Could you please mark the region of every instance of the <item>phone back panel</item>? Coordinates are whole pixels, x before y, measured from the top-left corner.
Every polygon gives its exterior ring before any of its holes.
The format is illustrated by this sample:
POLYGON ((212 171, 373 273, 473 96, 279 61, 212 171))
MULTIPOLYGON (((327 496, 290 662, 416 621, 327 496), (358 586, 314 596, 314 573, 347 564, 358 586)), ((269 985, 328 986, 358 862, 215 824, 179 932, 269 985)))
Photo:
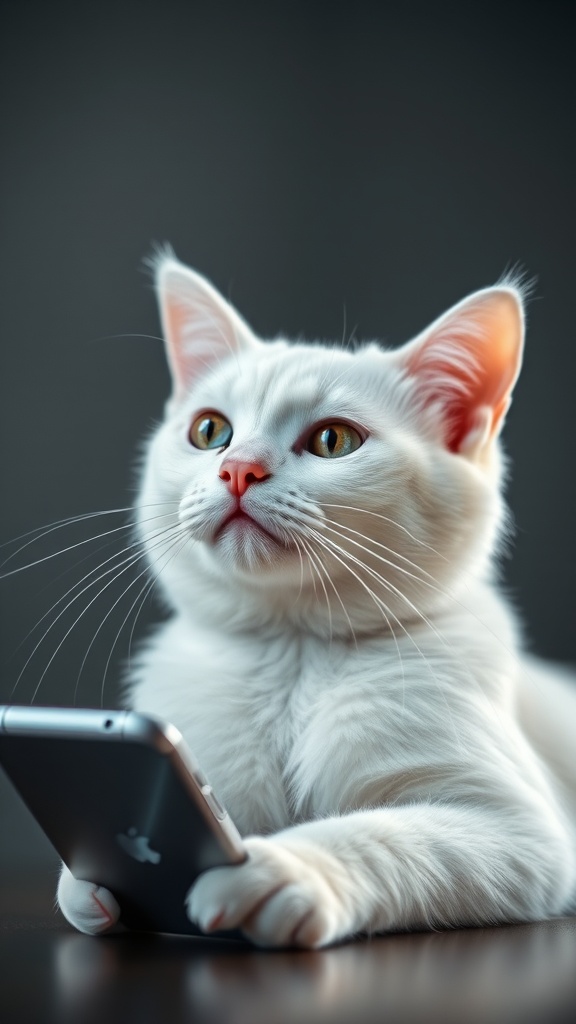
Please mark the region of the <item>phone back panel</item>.
POLYGON ((114 893, 122 909, 121 922, 134 929, 199 934, 185 914, 184 899, 194 879, 206 868, 231 863, 231 858, 217 838, 218 829, 210 828, 201 795, 193 794, 198 785, 183 771, 181 762, 153 743, 123 738, 121 742, 110 742, 107 737, 77 738, 72 736, 12 735, 0 732, 0 761, 30 810, 74 876, 101 884, 114 893))

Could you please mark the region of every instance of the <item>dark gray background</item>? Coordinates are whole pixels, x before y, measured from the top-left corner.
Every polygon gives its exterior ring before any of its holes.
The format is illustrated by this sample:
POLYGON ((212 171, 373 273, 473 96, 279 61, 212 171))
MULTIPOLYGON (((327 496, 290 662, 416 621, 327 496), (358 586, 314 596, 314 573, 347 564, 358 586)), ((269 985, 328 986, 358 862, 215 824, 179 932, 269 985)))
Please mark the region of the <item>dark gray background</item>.
MULTIPOLYGON (((393 344, 404 341, 467 292, 491 283, 517 262, 538 281, 530 308, 526 363, 505 433, 513 468, 508 494, 518 528, 512 559, 505 566, 506 583, 523 611, 530 645, 547 656, 574 660, 575 509, 574 440, 574 4, 552 0, 489 3, 187 3, 171 0, 131 3, 14 2, 1 4, 2 146, 1 320, 2 458, 1 541, 66 516, 127 505, 133 496, 133 457, 138 441, 160 415, 169 385, 160 341, 139 336, 159 334, 153 295, 140 263, 154 242, 171 241, 180 257, 209 276, 260 333, 337 338, 354 330, 359 338, 379 337, 393 344)), ((41 642, 13 695, 14 682, 51 617, 30 638, 25 635, 72 583, 114 549, 107 549, 75 571, 69 567, 89 549, 78 548, 71 562, 66 556, 0 581, 2 660, 0 700, 31 700, 41 674, 70 626, 95 591, 87 591, 41 642)), ((36 699, 43 703, 71 703, 84 653, 119 589, 109 588, 71 631, 48 670, 36 699)), ((99 703, 102 674, 115 635, 137 591, 137 583, 99 633, 77 685, 78 703, 99 703)), ((52 533, 5 564, 4 572, 121 523, 120 517, 52 533)), ((34 857, 41 841, 4 791, 5 815, 13 814, 15 840, 0 856, 34 857)), ((128 626, 116 646, 104 693, 105 704, 116 701, 115 679, 128 647, 128 626)), ((159 609, 142 614, 142 628, 159 609)))

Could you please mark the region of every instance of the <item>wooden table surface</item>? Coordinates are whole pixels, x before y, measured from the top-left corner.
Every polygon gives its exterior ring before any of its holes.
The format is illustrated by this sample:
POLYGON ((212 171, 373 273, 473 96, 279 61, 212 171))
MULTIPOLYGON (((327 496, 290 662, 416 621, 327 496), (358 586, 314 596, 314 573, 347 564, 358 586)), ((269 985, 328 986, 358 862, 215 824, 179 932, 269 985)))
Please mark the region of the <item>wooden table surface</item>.
POLYGON ((287 1024, 291 1022, 337 1024, 426 1021, 441 1024, 553 1024, 576 1021, 576 917, 529 925, 387 936, 358 941, 320 952, 269 952, 231 941, 128 934, 90 939, 71 930, 53 906, 52 878, 23 877, 0 885, 0 1020, 5 1024, 146 1024, 156 1022, 171 1024, 287 1024))

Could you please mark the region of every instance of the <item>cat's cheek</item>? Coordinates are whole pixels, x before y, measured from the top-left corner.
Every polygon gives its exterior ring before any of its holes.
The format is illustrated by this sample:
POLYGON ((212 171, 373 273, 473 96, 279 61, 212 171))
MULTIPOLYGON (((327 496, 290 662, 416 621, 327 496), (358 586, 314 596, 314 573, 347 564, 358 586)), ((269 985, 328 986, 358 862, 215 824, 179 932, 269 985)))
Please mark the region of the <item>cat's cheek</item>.
POLYGON ((256 944, 264 946, 298 946, 306 948, 320 948, 345 936, 348 931, 344 906, 318 870, 272 840, 253 838, 246 840, 248 860, 240 866, 214 869, 201 876, 192 888, 187 899, 187 909, 190 919, 206 932, 239 928, 256 944))

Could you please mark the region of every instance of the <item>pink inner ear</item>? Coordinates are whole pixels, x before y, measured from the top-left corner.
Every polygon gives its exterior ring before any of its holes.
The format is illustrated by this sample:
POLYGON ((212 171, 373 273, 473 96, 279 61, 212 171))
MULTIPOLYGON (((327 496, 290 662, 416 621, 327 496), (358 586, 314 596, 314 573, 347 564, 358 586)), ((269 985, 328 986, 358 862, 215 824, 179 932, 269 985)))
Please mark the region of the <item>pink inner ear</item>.
POLYGON ((187 393, 190 384, 198 375, 206 372, 214 363, 251 344, 253 339, 248 327, 231 306, 207 280, 169 256, 158 264, 156 274, 156 287, 160 308, 169 364, 172 373, 175 397, 179 398, 187 393))
POLYGON ((164 306, 165 328, 165 332, 168 340, 172 342, 170 346, 170 360, 172 364, 172 369, 176 380, 181 384, 186 378, 186 363, 181 345, 177 345, 173 343, 174 339, 178 339, 182 337, 186 321, 186 312, 183 306, 179 302, 173 301, 167 301, 164 306))
POLYGON ((426 405, 440 402, 444 409, 446 446, 453 452, 458 452, 470 430, 474 429, 477 409, 482 408, 492 410, 490 438, 497 433, 510 402, 510 395, 520 369, 523 336, 521 307, 515 294, 509 290, 494 289, 475 296, 449 313, 433 326, 427 334, 408 347, 408 364, 410 372, 420 379, 422 397, 426 405))
MULTIPOLYGON (((458 452, 465 438, 473 427, 476 410, 481 407, 492 409, 492 421, 490 436, 494 436, 509 404, 509 389, 502 393, 501 382, 508 364, 497 359, 481 366, 476 379, 467 374, 462 367, 438 358, 435 362, 427 364, 427 374, 434 375, 438 381, 449 378, 456 383, 460 383, 462 387, 455 387, 445 403, 446 445, 452 452, 458 452)), ((428 400, 428 404, 438 400, 438 395, 432 386, 428 400)))

